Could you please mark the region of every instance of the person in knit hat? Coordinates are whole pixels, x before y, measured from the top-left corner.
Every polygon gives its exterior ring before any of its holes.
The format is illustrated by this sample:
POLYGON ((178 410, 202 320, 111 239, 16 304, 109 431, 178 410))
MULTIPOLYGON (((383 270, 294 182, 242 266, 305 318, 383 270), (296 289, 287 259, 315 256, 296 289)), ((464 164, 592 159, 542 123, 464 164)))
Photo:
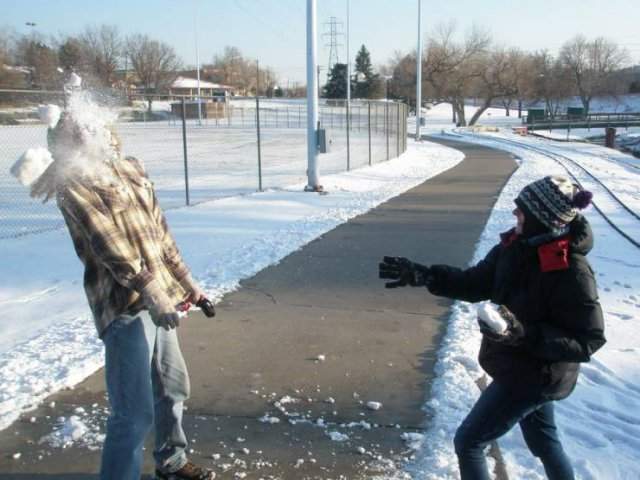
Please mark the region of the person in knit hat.
POLYGON ((190 388, 188 374, 175 331, 179 324, 178 306, 186 302, 196 304, 206 301, 205 294, 193 278, 179 251, 158 203, 153 186, 140 162, 135 158, 122 156, 119 141, 108 124, 94 121, 102 112, 87 112, 91 104, 77 110, 66 110, 51 126, 48 133, 50 156, 34 163, 35 155, 23 155, 13 170, 18 178, 28 179, 32 196, 47 201, 54 197, 68 227, 76 251, 85 268, 84 287, 98 334, 105 346, 105 378, 111 412, 108 419, 100 473, 101 480, 140 480, 142 471, 144 441, 149 431, 155 426, 155 447, 153 454, 156 465, 155 478, 169 480, 211 480, 216 474, 187 460, 186 449, 188 444, 182 424, 183 404, 189 395, 190 388), (37 167, 45 170, 34 174, 37 167))
POLYGON ((515 200, 517 206, 527 218, 527 232, 531 235, 536 233, 555 232, 562 231, 574 220, 580 209, 584 209, 591 202, 592 196, 591 192, 581 190, 566 177, 562 176, 547 176, 528 185, 523 189, 515 200))
POLYGON ((519 424, 530 451, 541 460, 548 478, 556 480, 574 479, 573 468, 562 447, 554 417, 554 402, 566 398, 576 386, 580 363, 585 362, 605 343, 603 314, 599 303, 594 275, 586 257, 593 246, 593 235, 587 219, 579 212, 590 204, 593 196, 562 176, 547 176, 524 187, 515 200, 516 226, 501 235, 501 239, 478 264, 466 270, 446 265, 424 266, 402 257, 385 257, 380 265, 380 278, 391 280, 385 287, 424 286, 434 295, 471 302, 490 301, 478 307, 478 322, 483 335, 478 362, 493 379, 457 430, 453 440, 462 480, 489 480, 484 447, 519 424))

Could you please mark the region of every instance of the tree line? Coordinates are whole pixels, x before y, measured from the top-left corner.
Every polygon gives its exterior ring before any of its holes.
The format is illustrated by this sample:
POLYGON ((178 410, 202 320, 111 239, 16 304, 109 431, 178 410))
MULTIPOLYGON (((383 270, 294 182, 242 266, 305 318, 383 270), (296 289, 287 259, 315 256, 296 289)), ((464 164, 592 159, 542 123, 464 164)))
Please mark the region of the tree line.
MULTIPOLYGON (((514 107, 541 101, 550 117, 558 115, 565 99, 576 95, 581 101, 585 114, 589 112, 593 98, 598 96, 615 95, 632 92, 634 88, 633 80, 623 68, 629 61, 629 54, 617 44, 601 37, 592 39, 579 35, 566 42, 556 56, 546 50, 529 52, 497 45, 489 33, 474 27, 460 41, 453 24, 437 27, 435 34, 426 41, 422 65, 422 98, 432 103, 451 102, 454 120, 461 125, 474 125, 488 107, 504 106, 507 116, 514 107), (470 119, 466 118, 464 104, 471 98, 478 99, 480 106, 470 119)), ((391 96, 404 99, 415 105, 416 54, 396 52, 384 70, 390 77, 389 87, 391 96)))
MULTIPOLYGON (((145 93, 165 93, 180 73, 196 78, 196 68, 188 69, 172 46, 143 34, 122 35, 114 25, 88 26, 78 35, 46 38, 35 32, 28 35, 18 35, 6 29, 0 29, 0 88, 60 89, 65 72, 76 71, 87 85, 98 88, 113 88, 126 90, 132 82, 145 93)), ((214 55, 213 60, 200 66, 201 79, 234 87, 241 94, 255 93, 258 86, 260 95, 277 95, 277 77, 271 67, 261 66, 258 74, 257 61, 246 57, 235 47, 225 47, 222 53, 214 55)))

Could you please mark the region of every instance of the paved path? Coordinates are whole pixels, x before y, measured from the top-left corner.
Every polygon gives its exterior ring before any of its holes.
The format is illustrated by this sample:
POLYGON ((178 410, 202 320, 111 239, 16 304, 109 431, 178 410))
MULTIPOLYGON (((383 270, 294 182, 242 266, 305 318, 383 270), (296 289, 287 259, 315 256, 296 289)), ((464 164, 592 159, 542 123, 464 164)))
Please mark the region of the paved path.
MULTIPOLYGON (((420 431, 427 421, 421 408, 430 385, 438 345, 445 328, 451 302, 430 296, 423 288, 386 290, 377 276, 377 264, 383 255, 402 255, 423 263, 467 264, 497 196, 515 166, 509 155, 482 147, 446 141, 466 154, 465 162, 328 233, 241 284, 242 288, 224 298, 213 321, 196 314, 180 327, 181 341, 192 379, 192 394, 185 417, 186 432, 193 440, 193 459, 216 468, 219 478, 238 478, 235 473, 246 472, 248 478, 368 478, 401 464, 409 454, 399 436, 404 432, 420 431), (350 437, 346 442, 333 441, 327 434, 336 430, 350 437), (371 412, 361 402, 381 401, 382 409, 371 412), (267 414, 280 419, 279 423, 262 423, 257 419, 267 414), (287 395, 296 403, 281 403, 282 413, 274 403, 287 395), (317 425, 318 419, 330 424, 327 429, 317 425), (359 426, 339 426, 354 422, 359 426)), ((105 401, 102 372, 98 372, 74 389, 54 395, 55 407, 43 406, 0 434, 0 479, 73 479, 96 478, 100 453, 78 448, 54 449, 37 442, 52 429, 52 421, 82 405, 92 416, 103 416, 105 401), (22 452, 19 460, 10 459, 12 452, 22 452), (38 419, 34 424, 26 420, 33 415, 38 419)), ((147 472, 153 470, 147 453, 147 472)))

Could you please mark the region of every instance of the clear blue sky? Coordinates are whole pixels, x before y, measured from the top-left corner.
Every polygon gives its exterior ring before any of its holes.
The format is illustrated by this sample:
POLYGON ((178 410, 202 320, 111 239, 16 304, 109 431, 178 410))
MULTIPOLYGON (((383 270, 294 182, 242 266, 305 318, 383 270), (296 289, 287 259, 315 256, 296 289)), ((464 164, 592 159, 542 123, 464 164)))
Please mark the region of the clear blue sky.
MULTIPOLYGON (((194 20, 196 11, 201 62, 207 62, 226 45, 238 46, 246 56, 260 59, 261 63, 273 67, 283 84, 296 81, 305 83, 305 16, 306 0, 72 0, 0 0, 0 27, 8 27, 22 33, 28 31, 25 22, 36 22, 36 31, 48 35, 79 33, 86 25, 115 24, 123 34, 144 33, 172 45, 186 64, 195 65, 195 49, 194 20)), ((580 33, 590 37, 605 36, 627 47, 635 63, 640 63, 640 0, 511 0, 422 0, 423 28, 427 35, 436 25, 454 20, 462 33, 473 24, 488 28, 498 43, 530 50, 546 48, 554 52, 568 39, 580 33)), ((363 42, 371 52, 374 65, 386 63, 395 50, 407 52, 416 47, 417 19, 417 0, 351 0, 351 59, 363 42)), ((318 33, 324 33, 324 24, 332 15, 346 22, 346 0, 318 0, 318 33)), ((327 66, 329 51, 324 46, 326 38, 320 37, 319 64, 327 66)), ((344 45, 339 50, 340 62, 347 58, 344 45)), ((343 36, 339 43, 346 43, 343 36)))

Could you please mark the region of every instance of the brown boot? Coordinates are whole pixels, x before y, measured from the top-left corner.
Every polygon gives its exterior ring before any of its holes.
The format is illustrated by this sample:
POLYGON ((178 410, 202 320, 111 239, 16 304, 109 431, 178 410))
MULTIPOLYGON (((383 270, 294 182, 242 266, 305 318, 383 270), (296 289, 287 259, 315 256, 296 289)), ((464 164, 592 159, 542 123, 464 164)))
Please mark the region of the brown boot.
POLYGON ((156 480, 211 480, 215 479, 216 475, 213 471, 202 468, 189 461, 182 467, 182 468, 175 472, 169 473, 164 473, 157 469, 155 475, 156 480))

